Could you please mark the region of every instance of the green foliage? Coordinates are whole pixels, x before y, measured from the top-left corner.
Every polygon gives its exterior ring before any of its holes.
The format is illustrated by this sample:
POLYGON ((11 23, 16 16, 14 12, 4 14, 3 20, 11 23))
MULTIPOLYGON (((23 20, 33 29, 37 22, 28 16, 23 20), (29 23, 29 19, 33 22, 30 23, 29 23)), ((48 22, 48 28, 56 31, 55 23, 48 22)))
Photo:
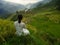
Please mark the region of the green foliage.
POLYGON ((15 34, 15 29, 13 21, 6 20, 0 19, 0 45, 35 45, 36 44, 32 36, 29 35, 25 36, 20 36, 20 37, 16 35, 15 34))
MULTIPOLYGON (((39 43, 41 43, 41 45, 44 45, 45 44, 45 45, 49 45, 50 44, 50 45, 59 45, 60 44, 60 41, 57 41, 60 40, 60 35, 59 35, 60 33, 59 32, 60 32, 60 13, 58 11, 55 10, 54 11, 51 11, 49 10, 47 11, 47 10, 44 11, 43 9, 42 11, 40 10, 39 11, 41 11, 41 12, 36 13, 34 16, 32 16, 31 15, 29 16, 31 20, 31 22, 29 22, 28 29, 30 29, 31 32, 31 34, 35 36, 35 38, 37 38, 36 40, 38 40, 37 42, 39 42, 38 45, 39 45, 39 43), (31 25, 29 26, 29 25, 31 25), (33 32, 32 31, 33 31, 33 32), (41 40, 42 39, 42 40, 41 40), (40 40, 40 41, 39 41, 40 40)), ((34 12, 35 12, 35 9, 34 12)), ((29 18, 27 17, 27 18, 29 18)), ((38 10, 38 9, 37 9, 38 10)))
POLYGON ((60 2, 59 4, 60 0, 52 0, 52 2, 55 6, 57 10, 60 10, 60 2))
POLYGON ((0 19, 0 38, 1 40, 0 41, 5 41, 5 39, 8 35, 9 38, 9 36, 14 34, 15 32, 15 30, 14 25, 12 21, 4 20, 0 19))
MULTIPOLYGON (((26 12, 22 11, 24 12, 20 12, 24 14, 24 16, 23 20, 26 24, 27 29, 30 31, 31 35, 27 36, 23 36, 19 37, 15 35, 15 32, 14 21, 17 20, 17 15, 15 14, 13 14, 5 20, 4 19, 0 19, 0 45, 60 45, 60 12, 54 9, 54 6, 51 7, 52 3, 52 1, 50 5, 49 3, 42 7, 38 7, 33 9, 33 10, 26 12), (46 7, 45 8, 45 6, 46 6, 46 7), (48 7, 48 8, 47 9, 47 7, 48 7), (49 8, 50 7, 52 8, 49 8)), ((53 5, 54 5, 54 4, 53 3, 53 5)))

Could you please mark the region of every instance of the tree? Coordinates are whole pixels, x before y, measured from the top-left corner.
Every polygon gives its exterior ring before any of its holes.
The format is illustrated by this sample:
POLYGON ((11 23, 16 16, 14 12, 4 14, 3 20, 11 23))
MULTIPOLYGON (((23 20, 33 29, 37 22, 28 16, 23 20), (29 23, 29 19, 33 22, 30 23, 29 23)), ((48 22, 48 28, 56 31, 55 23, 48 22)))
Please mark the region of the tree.
POLYGON ((60 0, 52 0, 53 5, 55 5, 56 9, 59 10, 60 10, 60 0))
POLYGON ((57 0, 56 3, 57 8, 56 9, 60 10, 60 0, 57 0))

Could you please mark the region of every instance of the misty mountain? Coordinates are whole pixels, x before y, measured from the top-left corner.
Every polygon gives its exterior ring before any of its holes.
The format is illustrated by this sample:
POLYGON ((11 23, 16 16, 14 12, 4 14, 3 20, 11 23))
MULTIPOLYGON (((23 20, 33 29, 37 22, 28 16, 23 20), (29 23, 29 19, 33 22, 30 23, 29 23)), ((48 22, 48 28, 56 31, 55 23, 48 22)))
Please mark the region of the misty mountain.
POLYGON ((52 0, 42 0, 44 1, 40 1, 36 3, 33 3, 35 4, 30 3, 27 5, 25 6, 29 9, 36 8, 38 5, 39 7, 44 5, 50 2, 52 0))
POLYGON ((42 1, 37 3, 37 7, 41 7, 50 2, 52 1, 50 0, 44 0, 42 1))
POLYGON ((0 1, 0 15, 4 15, 12 13, 18 11, 16 10, 20 10, 25 9, 25 6, 23 5, 18 4, 14 3, 8 2, 1 0, 0 1))
POLYGON ((13 13, 17 11, 17 10, 21 11, 19 10, 24 10, 26 7, 27 10, 30 9, 34 8, 38 6, 41 6, 51 1, 52 0, 46 0, 40 1, 36 3, 32 4, 34 3, 30 3, 24 6, 25 5, 13 3, 12 2, 8 2, 1 0, 0 1, 0 16, 5 16, 11 13, 13 13))

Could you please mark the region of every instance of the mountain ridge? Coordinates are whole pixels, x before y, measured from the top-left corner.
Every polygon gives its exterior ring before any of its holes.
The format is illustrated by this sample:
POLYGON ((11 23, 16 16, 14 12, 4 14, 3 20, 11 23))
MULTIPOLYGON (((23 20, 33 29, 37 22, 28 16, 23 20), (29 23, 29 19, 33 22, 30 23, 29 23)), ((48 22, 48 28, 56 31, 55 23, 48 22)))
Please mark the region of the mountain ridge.
POLYGON ((0 15, 6 15, 6 12, 8 14, 9 12, 9 14, 17 11, 18 10, 24 9, 25 7, 26 6, 14 3, 6 2, 2 0, 1 2, 0 0, 0 15), (3 13, 1 13, 2 10, 3 13), (4 12, 5 12, 5 13, 4 14, 4 12))

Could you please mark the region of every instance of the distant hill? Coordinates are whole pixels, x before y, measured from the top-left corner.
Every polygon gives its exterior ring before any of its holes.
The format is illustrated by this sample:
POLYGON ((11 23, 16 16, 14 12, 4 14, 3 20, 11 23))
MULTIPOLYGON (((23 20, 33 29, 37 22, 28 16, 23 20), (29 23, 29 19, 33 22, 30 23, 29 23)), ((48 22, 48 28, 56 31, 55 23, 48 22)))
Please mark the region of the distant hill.
POLYGON ((27 5, 26 6, 14 3, 8 2, 6 2, 2 0, 0 0, 0 16, 4 17, 11 13, 13 13, 17 11, 17 10, 21 11, 19 10, 24 10, 26 7, 27 11, 29 9, 33 9, 31 8, 35 9, 33 8, 40 9, 40 7, 46 6, 46 4, 48 4, 47 6, 51 4, 49 4, 48 3, 52 0, 44 0, 40 2, 34 3, 36 4, 31 4, 31 3, 27 5))
POLYGON ((39 1, 40 2, 34 3, 33 5, 32 3, 29 4, 25 6, 28 6, 28 8, 32 9, 32 8, 36 8, 37 6, 40 6, 41 7, 42 5, 44 5, 50 2, 51 0, 43 0, 43 1, 39 1), (29 7, 30 6, 30 7, 29 7))
POLYGON ((25 6, 23 5, 18 4, 14 3, 8 2, 1 0, 0 1, 0 16, 1 16, 12 13, 16 12, 17 10, 21 10, 25 8, 25 6))
MULTIPOLYGON (((40 12, 40 11, 42 11, 42 10, 47 10, 47 9, 49 6, 51 7, 50 5, 52 4, 50 4, 51 0, 44 0, 40 2, 37 2, 38 3, 32 4, 31 2, 30 4, 26 5, 27 8, 26 9, 27 9, 27 12, 26 13, 28 13, 28 16, 30 13, 33 14, 33 15, 40 12), (46 7, 46 8, 45 7, 46 7), (45 8, 45 9, 44 8, 45 8)), ((17 17, 17 15, 13 14, 10 17, 10 19, 15 21, 17 17), (12 16, 13 15, 13 17, 12 16)), ((23 11, 20 11, 20 14, 22 12, 23 15, 27 15, 27 14, 25 14, 24 10, 23 11)), ((9 18, 9 17, 8 18, 9 18)))
MULTIPOLYGON (((29 30, 31 35, 30 34, 31 38, 27 37, 28 36, 24 37, 20 37, 22 38, 16 36, 15 34, 15 30, 16 30, 14 26, 14 21, 18 20, 17 19, 17 17, 16 13, 12 14, 6 19, 4 20, 5 19, 0 19, 0 45, 22 45, 27 43, 29 45, 60 45, 60 12, 59 11, 55 9, 55 5, 52 1, 48 3, 43 2, 46 4, 41 3, 43 4, 39 3, 36 8, 31 9, 26 12, 23 11, 25 10, 19 12, 22 13, 24 17, 22 21, 24 21, 26 24, 27 29, 29 30), (32 41, 31 43, 29 42, 32 41), (20 41, 21 39, 21 43, 20 41)), ((47 0, 43 0, 45 1, 47 0)))

